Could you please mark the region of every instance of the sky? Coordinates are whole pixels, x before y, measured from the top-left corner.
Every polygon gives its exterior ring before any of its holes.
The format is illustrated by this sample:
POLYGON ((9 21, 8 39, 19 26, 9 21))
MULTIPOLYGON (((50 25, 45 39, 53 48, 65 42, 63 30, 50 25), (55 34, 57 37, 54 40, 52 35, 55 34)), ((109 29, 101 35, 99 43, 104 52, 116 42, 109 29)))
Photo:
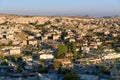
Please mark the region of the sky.
POLYGON ((49 16, 82 16, 86 15, 93 16, 109 16, 120 15, 120 0, 0 0, 0 13, 11 14, 15 14, 28 15, 32 15, 49 16))

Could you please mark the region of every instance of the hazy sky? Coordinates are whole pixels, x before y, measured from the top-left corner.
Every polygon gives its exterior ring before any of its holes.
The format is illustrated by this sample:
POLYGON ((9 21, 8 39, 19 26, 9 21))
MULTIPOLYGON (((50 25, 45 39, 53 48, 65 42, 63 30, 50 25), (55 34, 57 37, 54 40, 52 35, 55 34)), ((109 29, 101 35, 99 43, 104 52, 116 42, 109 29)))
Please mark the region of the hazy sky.
POLYGON ((59 15, 63 16, 61 15, 67 16, 65 15, 72 16, 76 16, 74 15, 79 16, 79 15, 81 16, 85 15, 96 16, 105 16, 116 15, 120 15, 120 0, 0 0, 0 13, 6 13, 15 14, 32 15, 42 15, 44 16, 49 15, 47 16, 55 15, 59 15))

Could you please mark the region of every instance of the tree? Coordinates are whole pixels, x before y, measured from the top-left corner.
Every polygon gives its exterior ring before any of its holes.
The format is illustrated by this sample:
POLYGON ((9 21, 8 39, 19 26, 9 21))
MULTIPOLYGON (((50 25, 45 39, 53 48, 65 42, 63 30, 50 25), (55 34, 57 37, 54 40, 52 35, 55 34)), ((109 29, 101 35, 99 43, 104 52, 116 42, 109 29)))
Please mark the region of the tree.
POLYGON ((24 70, 22 68, 18 67, 17 66, 17 70, 18 72, 22 72, 24 70))
POLYGON ((99 67, 100 73, 105 74, 109 74, 110 70, 110 66, 106 65, 107 66, 101 66, 99 67))
POLYGON ((55 69, 57 69, 61 67, 61 64, 58 62, 54 62, 54 64, 53 64, 55 69))
POLYGON ((11 56, 11 60, 15 63, 19 62, 18 61, 18 57, 16 56, 11 56))
POLYGON ((34 22, 29 22, 30 25, 37 26, 37 24, 40 22, 38 20, 34 22))
POLYGON ((63 80, 81 80, 78 74, 72 71, 71 71, 69 72, 68 72, 64 75, 63 80))
POLYGON ((58 50, 56 56, 58 58, 64 58, 66 53, 67 53, 67 46, 63 44, 59 44, 61 45, 58 45, 58 50))
POLYGON ((14 45, 13 44, 12 40, 11 42, 10 40, 8 44, 6 45, 10 46, 14 45))
POLYGON ((71 42, 70 48, 72 53, 73 53, 73 57, 76 59, 77 58, 76 47, 76 43, 75 42, 71 42))
POLYGON ((6 61, 5 61, 0 64, 1 65, 8 66, 10 64, 6 61))
POLYGON ((61 38, 63 41, 65 36, 66 37, 68 35, 67 32, 63 31, 62 30, 61 38))

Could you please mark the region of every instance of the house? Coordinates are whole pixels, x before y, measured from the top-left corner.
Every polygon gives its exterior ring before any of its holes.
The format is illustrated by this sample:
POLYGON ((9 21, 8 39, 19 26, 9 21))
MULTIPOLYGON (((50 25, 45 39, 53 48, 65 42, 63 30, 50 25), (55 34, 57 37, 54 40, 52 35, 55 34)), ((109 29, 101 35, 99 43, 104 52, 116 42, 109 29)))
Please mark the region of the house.
POLYGON ((25 70, 39 70, 40 68, 40 62, 36 61, 26 61, 26 65, 24 66, 25 70))
POLYGON ((0 55, 6 56, 9 55, 9 49, 4 49, 6 50, 2 50, 2 53, 0 55))
POLYGON ((21 54, 21 50, 20 47, 13 47, 9 49, 9 54, 12 55, 20 55, 21 54))
POLYGON ((90 49, 90 48, 86 46, 87 47, 82 47, 80 48, 84 51, 82 52, 89 53, 90 49))
POLYGON ((75 38, 69 38, 69 42, 75 42, 76 41, 75 38))
POLYGON ((39 37, 41 38, 41 41, 46 41, 48 38, 49 37, 43 36, 39 37))
POLYGON ((48 40, 48 36, 49 37, 53 34, 49 32, 49 34, 47 31, 46 34, 45 32, 43 36, 46 37, 47 37, 48 40))
POLYGON ((54 40, 58 40, 60 37, 60 35, 53 35, 52 38, 54 40))
POLYGON ((69 39, 71 37, 68 35, 64 37, 64 40, 69 39))
POLYGON ((62 66, 62 68, 72 68, 73 66, 73 65, 70 59, 66 58, 63 58, 59 59, 55 59, 54 62, 57 62, 61 64, 62 66))
POLYGON ((34 36, 28 36, 28 40, 33 40, 34 38, 34 36))
POLYGON ((114 37, 118 36, 117 33, 113 33, 112 36, 114 37))
POLYGON ((33 60, 32 56, 24 56, 22 57, 23 61, 33 61, 33 60))
POLYGON ((53 48, 57 48, 60 43, 60 42, 55 41, 51 40, 47 41, 49 42, 46 42, 47 45, 53 47, 53 48))
POLYGON ((109 33, 111 32, 107 31, 103 33, 106 35, 111 34, 109 33))
POLYGON ((36 37, 38 38, 42 35, 40 33, 36 33, 35 36, 36 37))
POLYGON ((54 59, 54 55, 52 54, 42 53, 40 54, 34 54, 32 55, 34 60, 38 60, 42 59, 46 60, 50 60, 54 59))
POLYGON ((41 59, 54 59, 54 55, 52 54, 40 54, 39 57, 41 59))
POLYGON ((114 53, 109 53, 109 54, 104 56, 104 58, 105 60, 112 59, 120 58, 120 54, 114 53))
POLYGON ((66 53, 65 56, 68 57, 73 57, 73 54, 71 53, 66 53))
POLYGON ((101 62, 101 59, 97 58, 99 59, 89 58, 86 58, 82 59, 76 59, 75 62, 77 64, 83 65, 87 65, 96 64, 101 62))
POLYGON ((37 41, 35 40, 29 40, 28 43, 29 46, 30 44, 34 46, 37 45, 37 41))
POLYGON ((23 40, 21 44, 22 46, 27 45, 27 40, 23 40))
POLYGON ((82 36, 78 35, 80 36, 76 36, 76 40, 78 41, 82 40, 82 36))
POLYGON ((8 40, 3 38, 1 39, 0 40, 0 44, 8 44, 10 40, 8 40))
POLYGON ((98 42, 91 42, 89 47, 92 48, 97 49, 98 48, 97 43, 98 42))
POLYGON ((103 43, 101 41, 97 41, 97 45, 101 45, 103 43))
POLYGON ((14 45, 18 45, 22 42, 19 40, 17 40, 13 39, 15 40, 11 43, 14 45))
POLYGON ((6 38, 12 40, 14 40, 14 35, 12 34, 8 34, 7 36, 6 34, 6 38))

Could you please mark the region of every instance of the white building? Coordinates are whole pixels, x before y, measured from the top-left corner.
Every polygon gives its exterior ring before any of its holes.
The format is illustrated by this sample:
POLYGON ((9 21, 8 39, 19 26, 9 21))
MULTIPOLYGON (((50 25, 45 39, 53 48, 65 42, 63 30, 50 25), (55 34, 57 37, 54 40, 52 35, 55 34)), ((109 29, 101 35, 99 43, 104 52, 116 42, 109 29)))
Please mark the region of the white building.
POLYGON ((104 59, 113 59, 120 58, 120 54, 115 53, 111 53, 109 54, 105 56, 104 55, 104 59))
POLYGON ((36 45, 37 45, 37 41, 35 40, 31 40, 27 42, 29 43, 27 44, 36 45))
POLYGON ((20 47, 13 47, 9 50, 9 54, 12 55, 20 55, 21 52, 20 47))
POLYGON ((35 38, 33 37, 35 36, 28 36, 28 40, 29 38, 30 40, 35 38))
POLYGON ((39 58, 42 59, 53 59, 54 58, 53 54, 40 54, 39 58))
POLYGON ((5 37, 8 39, 13 40, 14 39, 14 35, 12 34, 10 34, 5 37))
POLYGON ((58 40, 60 37, 60 35, 53 35, 52 38, 53 36, 53 40, 58 40))

